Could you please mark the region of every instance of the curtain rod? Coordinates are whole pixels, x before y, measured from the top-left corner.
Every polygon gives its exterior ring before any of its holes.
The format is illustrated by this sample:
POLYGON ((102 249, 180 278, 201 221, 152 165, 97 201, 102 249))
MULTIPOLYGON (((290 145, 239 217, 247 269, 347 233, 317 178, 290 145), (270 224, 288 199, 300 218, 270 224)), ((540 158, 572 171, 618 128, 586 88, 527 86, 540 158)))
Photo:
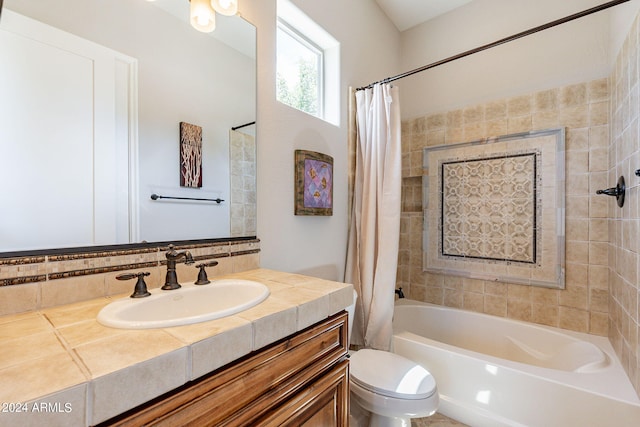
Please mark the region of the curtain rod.
POLYGON ((230 128, 232 129, 230 130, 234 130, 234 131, 238 129, 252 125, 253 125, 257 122, 253 121, 245 124, 230 128))
POLYGON ((376 84, 383 83, 387 83, 407 77, 412 75, 465 57, 518 39, 574 20, 612 7, 630 1, 628 0, 614 0, 556 20, 547 23, 496 41, 461 53, 433 63, 390 77, 384 79, 356 89, 358 91, 373 87, 376 84))

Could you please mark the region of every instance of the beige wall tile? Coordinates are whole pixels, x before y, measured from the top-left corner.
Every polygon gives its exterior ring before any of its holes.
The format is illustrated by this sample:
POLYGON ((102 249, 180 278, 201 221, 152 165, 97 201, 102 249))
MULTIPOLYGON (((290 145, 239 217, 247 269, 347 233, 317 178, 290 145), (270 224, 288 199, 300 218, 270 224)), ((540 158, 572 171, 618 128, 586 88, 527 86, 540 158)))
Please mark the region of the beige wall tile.
POLYGON ((589 110, 586 104, 563 109, 561 109, 559 115, 560 119, 560 123, 567 127, 576 128, 586 128, 589 124, 589 110))
POLYGON ((559 296, 563 291, 556 289, 545 288, 537 287, 532 287, 531 292, 532 302, 535 304, 541 304, 547 306, 557 306, 559 303, 559 296))
POLYGON ((474 121, 464 125, 463 129, 464 141, 471 141, 476 140, 483 139, 486 133, 485 132, 486 126, 484 121, 474 121))
POLYGON ((559 89, 551 89, 549 90, 543 91, 535 93, 533 97, 534 107, 534 111, 543 111, 554 110, 558 109, 559 103, 559 89))
POLYGON ((572 307, 581 309, 586 310, 588 306, 588 289, 585 283, 585 286, 579 286, 571 285, 566 288, 560 295, 559 302, 560 306, 572 307))
POLYGON ((40 283, 30 283, 28 284, 9 286, 0 286, 0 316, 31 311, 35 310, 39 305, 40 287, 40 283))
POLYGON ((447 119, 447 118, 446 114, 440 113, 436 114, 434 114, 427 117, 426 120, 426 129, 430 130, 435 129, 439 129, 445 127, 447 119))
POLYGON ((260 261, 259 252, 254 254, 250 254, 231 257, 233 268, 233 273, 241 272, 254 269, 260 267, 260 261))
POLYGON ((589 105, 590 112, 589 110, 590 121, 589 125, 592 126, 607 125, 609 121, 608 119, 609 115, 609 101, 602 101, 600 102, 596 102, 589 105))
POLYGON ((609 305, 609 294, 608 290, 593 288, 589 288, 589 306, 591 311, 594 312, 607 313, 609 305))
POLYGON ((518 96, 519 97, 510 98, 507 102, 507 113, 510 118, 522 116, 530 116, 532 111, 532 97, 528 95, 518 96))
POLYGON ((463 309, 479 312, 484 312, 484 297, 482 293, 470 292, 463 292, 463 309))
POLYGON ((608 332, 608 321, 609 317, 607 313, 590 312, 590 318, 589 333, 601 336, 607 336, 608 332))
POLYGON ((548 111, 544 111, 536 112, 532 114, 532 125, 533 129, 540 129, 555 128, 560 126, 560 121, 559 116, 557 110, 552 110, 548 111))
POLYGON ((451 289, 444 289, 444 305, 450 307, 459 308, 463 308, 464 304, 464 292, 451 289))
POLYGON ((445 143, 449 144, 454 143, 463 142, 464 140, 464 128, 462 127, 457 127, 455 128, 447 128, 446 132, 445 133, 445 143))
POLYGON ((98 274, 96 275, 90 275, 47 281, 42 284, 42 298, 41 307, 52 307, 75 302, 97 298, 105 295, 105 290, 104 275, 98 274))
POLYGON ((518 299, 509 297, 507 300, 507 317, 513 319, 525 321, 531 321, 532 309, 532 305, 530 301, 526 300, 518 299))
MULTIPOLYGON (((438 129, 427 132, 426 137, 422 139, 425 140, 426 138, 426 145, 429 146, 443 145, 445 142, 445 129, 438 129)), ((422 165, 422 150, 417 153, 419 154, 418 158, 420 161, 418 166, 421 167, 422 165)))
POLYGON ((585 310, 581 310, 574 308, 559 306, 559 327, 580 332, 588 332, 589 328, 589 313, 585 310))
POLYGON ((484 301, 483 312, 485 313, 502 317, 507 317, 507 297, 503 296, 484 294, 484 301))
POLYGON ((589 172, 600 172, 608 170, 608 162, 609 164, 608 155, 608 150, 604 148, 592 148, 589 152, 589 172))
POLYGON ((566 150, 572 151, 573 150, 588 150, 590 142, 590 129, 585 128, 577 129, 570 128, 566 130, 566 150))
POLYGON ((587 88, 588 94, 588 98, 590 102, 606 100, 609 96, 609 78, 604 78, 602 79, 596 80, 589 82, 587 88))
POLYGON ((453 110, 455 111, 450 111, 446 113, 446 125, 448 129, 455 128, 461 128, 463 125, 463 110, 453 110))
POLYGON ((579 84, 567 86, 560 89, 559 100, 559 104, 561 108, 568 108, 577 106, 582 105, 587 103, 587 84, 579 84))
POLYGON ((507 116, 507 100, 499 100, 497 101, 491 102, 486 105, 485 112, 485 120, 489 122, 498 120, 499 119, 505 119, 507 116))
POLYGON ((485 109, 484 105, 475 105, 477 106, 467 107, 463 109, 463 120, 465 125, 470 125, 468 124, 484 121, 485 115, 485 109))
POLYGON ((558 315, 559 309, 557 305, 549 305, 538 303, 533 303, 532 306, 532 314, 531 318, 533 322, 550 326, 558 327, 558 315))

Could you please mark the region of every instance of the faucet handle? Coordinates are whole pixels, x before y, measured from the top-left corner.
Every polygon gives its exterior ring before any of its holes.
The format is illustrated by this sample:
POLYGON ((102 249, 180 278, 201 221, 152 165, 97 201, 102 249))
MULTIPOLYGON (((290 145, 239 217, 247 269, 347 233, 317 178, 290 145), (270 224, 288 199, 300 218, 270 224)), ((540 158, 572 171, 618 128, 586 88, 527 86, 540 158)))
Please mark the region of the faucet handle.
POLYGON ((196 265, 197 268, 204 267, 211 267, 216 266, 220 263, 219 262, 215 260, 207 263, 203 263, 196 265))
POLYGON ((137 273, 124 273, 117 276, 116 277, 117 280, 129 280, 134 278, 138 279, 135 286, 134 291, 130 296, 132 298, 140 298, 149 296, 152 294, 147 290, 147 286, 144 280, 144 276, 148 276, 151 274, 148 272, 141 272, 137 273))
POLYGON ((195 266, 195 267, 200 269, 197 280, 193 283, 196 285, 203 285, 211 283, 208 279, 205 267, 218 265, 218 261, 214 261, 216 260, 206 263, 202 263, 195 266))

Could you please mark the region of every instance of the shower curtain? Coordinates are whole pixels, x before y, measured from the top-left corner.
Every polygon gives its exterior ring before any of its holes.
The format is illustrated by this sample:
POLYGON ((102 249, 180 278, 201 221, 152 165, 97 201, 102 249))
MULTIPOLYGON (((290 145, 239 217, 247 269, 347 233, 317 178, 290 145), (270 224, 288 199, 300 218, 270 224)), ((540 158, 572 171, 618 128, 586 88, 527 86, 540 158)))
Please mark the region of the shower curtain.
POLYGON ((353 177, 348 246, 345 274, 345 282, 353 284, 358 294, 351 341, 353 345, 384 350, 389 350, 392 333, 392 322, 399 241, 401 202, 401 171, 400 118, 398 89, 387 82, 355 93, 355 115, 356 129, 349 134, 355 146, 355 160, 355 173, 353 177))

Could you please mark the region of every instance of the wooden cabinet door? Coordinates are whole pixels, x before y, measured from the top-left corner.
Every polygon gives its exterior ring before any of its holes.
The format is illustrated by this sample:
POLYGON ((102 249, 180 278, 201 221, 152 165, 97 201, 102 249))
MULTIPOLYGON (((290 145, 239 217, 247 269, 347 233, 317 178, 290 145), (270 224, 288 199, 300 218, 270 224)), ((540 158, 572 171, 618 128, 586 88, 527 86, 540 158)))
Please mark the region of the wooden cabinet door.
POLYGON ((267 427, 286 426, 325 427, 347 427, 349 414, 349 384, 348 361, 343 360, 323 376, 293 397, 289 401, 267 416, 259 425, 267 427))

